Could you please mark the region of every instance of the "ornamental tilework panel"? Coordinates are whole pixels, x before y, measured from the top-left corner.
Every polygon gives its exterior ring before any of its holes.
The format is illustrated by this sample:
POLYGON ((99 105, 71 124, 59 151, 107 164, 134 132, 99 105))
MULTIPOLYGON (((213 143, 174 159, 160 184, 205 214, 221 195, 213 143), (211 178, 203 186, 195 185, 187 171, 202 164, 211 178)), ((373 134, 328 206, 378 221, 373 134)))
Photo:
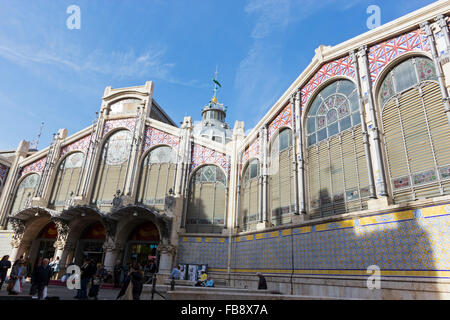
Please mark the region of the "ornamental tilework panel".
POLYGON ((133 131, 135 127, 136 122, 136 118, 129 118, 127 119, 107 120, 104 125, 103 136, 103 137, 112 130, 120 127, 130 129, 128 130, 133 131))
POLYGON ((6 179, 9 169, 9 167, 2 164, 0 164, 0 178, 4 183, 6 180, 6 179))
POLYGON ((65 146, 62 148, 60 157, 62 157, 66 154, 73 151, 82 151, 86 154, 87 149, 88 149, 91 136, 90 134, 78 140, 77 141, 65 146))
POLYGON ((302 108, 306 106, 310 97, 317 87, 325 81, 335 76, 346 76, 354 79, 355 74, 351 57, 347 56, 342 58, 329 62, 322 66, 320 69, 312 78, 301 90, 301 102, 302 108))
POLYGON ((369 48, 368 58, 369 62, 369 67, 371 74, 371 79, 373 83, 379 74, 388 63, 395 58, 407 52, 414 51, 430 51, 430 46, 427 39, 426 34, 419 29, 407 33, 373 46, 369 48))
POLYGON ((249 159, 254 158, 259 158, 260 156, 260 139, 258 138, 256 138, 252 144, 244 151, 242 158, 242 163, 240 164, 244 165, 249 159))
POLYGON ((192 152, 192 159, 191 168, 190 172, 194 171, 194 169, 204 164, 215 164, 223 168, 228 175, 229 165, 230 167, 226 154, 221 153, 206 147, 196 144, 195 143, 192 152))
POLYGON ((174 148, 178 146, 180 138, 167 133, 162 131, 155 128, 150 127, 146 127, 145 133, 144 144, 144 151, 147 150, 153 146, 163 144, 169 145, 173 147, 174 148))
POLYGON ((270 141, 270 138, 276 130, 283 126, 287 126, 292 128, 292 108, 290 104, 288 104, 277 116, 269 125, 268 130, 268 138, 270 141))
MULTIPOLYGON (((293 261, 295 274, 339 276, 367 276, 366 269, 371 265, 380 266, 382 276, 413 277, 431 277, 450 278, 450 204, 392 213, 375 215, 358 219, 265 233, 233 238, 232 245, 231 268, 233 272, 253 273, 259 270, 266 273, 279 274, 291 274, 293 261)), ((206 242, 199 244, 183 242, 183 248, 180 263, 186 254, 192 263, 197 260, 204 261, 204 257, 212 254, 214 246, 206 242)), ((208 260, 218 268, 226 268, 227 261, 223 259, 219 261, 214 259, 208 260)))
POLYGON ((228 239, 225 238, 183 237, 179 239, 178 258, 178 264, 208 264, 208 268, 217 268, 222 269, 227 268, 228 250, 228 239))
POLYGON ((43 158, 25 166, 25 167, 22 168, 19 178, 31 172, 40 173, 43 169, 45 165, 47 157, 43 157, 43 158))

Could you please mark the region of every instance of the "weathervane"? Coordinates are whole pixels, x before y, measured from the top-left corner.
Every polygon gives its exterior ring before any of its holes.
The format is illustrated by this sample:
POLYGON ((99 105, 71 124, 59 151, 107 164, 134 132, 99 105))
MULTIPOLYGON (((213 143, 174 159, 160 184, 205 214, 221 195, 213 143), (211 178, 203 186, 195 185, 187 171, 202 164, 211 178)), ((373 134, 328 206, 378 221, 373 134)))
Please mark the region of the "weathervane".
POLYGON ((221 87, 221 85, 218 80, 218 67, 216 64, 216 70, 214 78, 212 79, 214 83, 213 96, 210 102, 209 101, 209 106, 210 108, 214 107, 212 106, 213 104, 217 106, 222 107, 225 112, 226 112, 226 107, 222 104, 218 103, 217 96, 216 98, 218 87, 222 88, 221 87))

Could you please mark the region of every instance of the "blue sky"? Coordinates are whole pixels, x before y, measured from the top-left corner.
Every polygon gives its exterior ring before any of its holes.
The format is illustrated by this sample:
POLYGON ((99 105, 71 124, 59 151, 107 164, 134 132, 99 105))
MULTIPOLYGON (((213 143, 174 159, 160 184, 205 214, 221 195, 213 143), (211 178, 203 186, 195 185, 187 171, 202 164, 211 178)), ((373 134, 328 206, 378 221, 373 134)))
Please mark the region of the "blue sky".
POLYGON ((212 77, 218 64, 219 80, 222 84, 218 97, 228 107, 227 122, 233 126, 236 120, 245 121, 246 132, 252 128, 312 60, 315 50, 320 44, 335 45, 367 31, 366 21, 369 16, 366 12, 368 6, 374 4, 381 8, 381 23, 386 23, 433 2, 429 0, 247 0, 238 1, 195 0, 0 0, 0 150, 15 149, 21 139, 35 140, 42 120, 45 124, 38 148, 42 149, 49 144, 52 136, 59 128, 67 128, 70 135, 90 125, 100 107, 102 96, 106 85, 114 88, 141 85, 150 80, 154 81, 154 98, 178 124, 187 114, 199 121, 201 107, 210 100, 212 92, 212 77), (72 4, 81 8, 81 30, 70 30, 66 27, 67 9, 72 4))

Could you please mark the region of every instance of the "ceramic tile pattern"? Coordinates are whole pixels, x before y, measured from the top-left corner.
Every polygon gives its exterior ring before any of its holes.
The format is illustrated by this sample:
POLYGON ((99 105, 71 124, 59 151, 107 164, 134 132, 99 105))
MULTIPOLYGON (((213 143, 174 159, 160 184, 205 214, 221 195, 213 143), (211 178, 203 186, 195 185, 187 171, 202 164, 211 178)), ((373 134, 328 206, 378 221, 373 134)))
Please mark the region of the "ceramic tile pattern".
POLYGON ((152 147, 158 145, 168 145, 174 148, 178 146, 179 142, 179 138, 163 131, 150 127, 146 127, 145 133, 144 144, 144 151, 147 150, 152 147))
MULTIPOLYGON (((290 274, 294 268, 295 274, 313 274, 367 276, 366 270, 369 265, 378 265, 382 271, 382 275, 415 277, 421 276, 440 277, 445 278, 450 277, 450 204, 378 215, 357 219, 257 234, 233 238, 231 268, 235 272, 255 272, 259 270, 267 273, 282 274, 290 274)), ((228 245, 225 241, 206 242, 204 238, 188 238, 180 242, 179 263, 206 263, 212 268, 223 270, 227 268, 227 260, 216 252, 226 252, 228 245)))

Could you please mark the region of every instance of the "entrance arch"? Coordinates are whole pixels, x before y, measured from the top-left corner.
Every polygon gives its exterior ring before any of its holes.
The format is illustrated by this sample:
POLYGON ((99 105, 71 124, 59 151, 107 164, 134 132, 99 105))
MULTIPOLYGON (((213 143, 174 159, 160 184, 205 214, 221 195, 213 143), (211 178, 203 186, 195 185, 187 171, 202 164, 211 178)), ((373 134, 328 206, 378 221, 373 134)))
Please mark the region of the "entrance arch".
POLYGON ((48 258, 46 259, 54 258, 56 252, 55 243, 58 237, 58 230, 55 223, 52 220, 43 226, 39 232, 31 242, 30 250, 28 255, 25 251, 24 255, 29 257, 31 264, 33 268, 38 265, 40 259, 48 258))
POLYGON ((76 252, 75 263, 81 264, 85 258, 93 259, 95 263, 102 263, 104 258, 104 254, 103 245, 106 239, 106 231, 102 222, 98 221, 90 224, 83 230, 79 239, 77 246, 76 252))
POLYGON ((125 262, 139 263, 142 265, 147 264, 149 260, 156 259, 157 253, 158 244, 160 240, 160 237, 158 229, 154 223, 150 221, 144 221, 139 224, 133 227, 130 232, 127 239, 123 260, 125 262))

